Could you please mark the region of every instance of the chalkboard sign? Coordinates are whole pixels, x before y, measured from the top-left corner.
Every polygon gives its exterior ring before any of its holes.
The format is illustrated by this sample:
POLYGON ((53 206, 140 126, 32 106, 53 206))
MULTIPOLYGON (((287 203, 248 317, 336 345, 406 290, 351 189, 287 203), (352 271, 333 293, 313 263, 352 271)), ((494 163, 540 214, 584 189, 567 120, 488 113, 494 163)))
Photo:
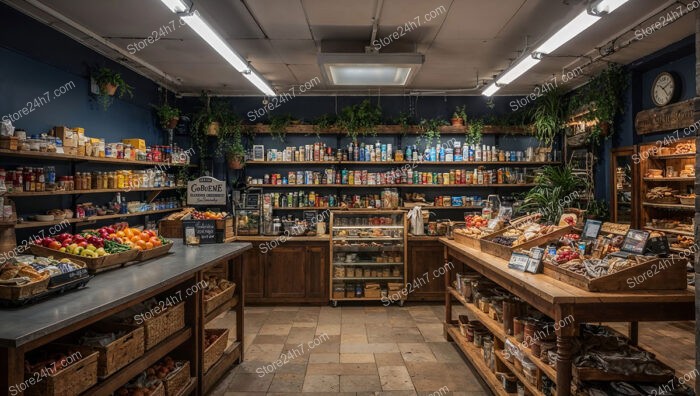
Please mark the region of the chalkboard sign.
POLYGON ((582 241, 583 240, 591 241, 596 240, 602 226, 602 222, 597 220, 593 220, 589 219, 590 220, 586 220, 581 237, 582 241))
POLYGON ((645 248, 650 235, 650 233, 646 231, 638 230, 629 230, 626 235, 625 239, 621 248, 621 251, 628 253, 640 255, 644 253, 645 248))
POLYGON ((647 244, 647 250, 655 254, 662 256, 668 256, 670 253, 670 249, 667 237, 665 236, 660 236, 658 237, 650 238, 647 244))
POLYGON ((193 235, 198 236, 200 240, 200 244, 206 244, 221 243, 220 232, 217 232, 215 220, 182 220, 184 231, 183 233, 185 244, 188 236, 193 235))

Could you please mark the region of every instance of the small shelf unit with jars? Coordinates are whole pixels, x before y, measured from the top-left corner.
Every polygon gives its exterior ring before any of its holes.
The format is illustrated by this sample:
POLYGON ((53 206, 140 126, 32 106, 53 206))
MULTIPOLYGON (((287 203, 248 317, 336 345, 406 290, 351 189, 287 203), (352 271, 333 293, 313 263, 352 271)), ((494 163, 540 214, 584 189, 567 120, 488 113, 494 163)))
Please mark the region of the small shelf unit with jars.
POLYGON ((402 307, 406 296, 400 293, 406 282, 405 278, 407 271, 407 225, 406 212, 399 210, 358 210, 349 212, 332 211, 330 218, 330 264, 331 304, 336 307, 340 301, 395 301, 402 307))

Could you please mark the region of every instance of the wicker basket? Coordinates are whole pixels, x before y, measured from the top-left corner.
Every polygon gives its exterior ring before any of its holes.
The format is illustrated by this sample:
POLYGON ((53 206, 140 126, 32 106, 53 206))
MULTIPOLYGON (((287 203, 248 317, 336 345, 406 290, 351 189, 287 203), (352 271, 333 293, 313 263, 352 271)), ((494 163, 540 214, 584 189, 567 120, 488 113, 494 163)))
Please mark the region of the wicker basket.
POLYGON ((231 283, 231 286, 215 296, 207 300, 204 300, 204 309, 205 315, 210 313, 223 304, 232 299, 235 292, 236 287, 236 283, 231 283))
POLYGON ((42 293, 46 291, 51 278, 47 275, 44 279, 19 286, 4 285, 0 286, 0 299, 15 301, 25 299, 42 293))
POLYGON ((31 375, 27 375, 27 380, 33 378, 36 380, 41 379, 34 385, 29 387, 25 393, 29 396, 75 396, 84 392, 97 383, 98 352, 93 352, 88 348, 79 348, 82 358, 76 362, 61 370, 54 373, 49 373, 44 379, 39 372, 31 375))
POLYGON ((648 202, 652 203, 665 204, 674 204, 679 203, 679 198, 676 196, 666 196, 662 198, 652 199, 648 199, 648 202))
POLYGON ((677 197, 680 201, 681 204, 686 205, 694 205, 695 203, 695 197, 689 197, 681 196, 677 196, 677 197))
POLYGON ((165 394, 168 396, 175 396, 179 394, 179 392, 187 386, 190 380, 190 365, 189 361, 182 361, 176 363, 181 366, 178 370, 164 378, 163 381, 165 389, 165 394))
POLYGON ((203 359, 203 372, 206 373, 223 355, 227 346, 229 331, 228 329, 205 329, 205 336, 212 333, 220 335, 219 336, 216 341, 209 346, 208 348, 204 350, 203 359))
POLYGON ((185 308, 184 303, 180 303, 172 307, 169 307, 166 311, 156 316, 144 320, 145 346, 146 350, 150 349, 167 338, 186 326, 184 318, 185 312, 185 308))
POLYGON ((99 353, 98 364, 98 378, 102 379, 111 375, 123 367, 144 355, 144 327, 122 324, 99 322, 89 327, 89 329, 99 333, 114 332, 122 330, 126 332, 125 334, 109 344, 103 347, 88 347, 99 353))
POLYGON ((164 384, 161 382, 156 388, 155 390, 151 391, 150 396, 166 396, 166 393, 164 384))

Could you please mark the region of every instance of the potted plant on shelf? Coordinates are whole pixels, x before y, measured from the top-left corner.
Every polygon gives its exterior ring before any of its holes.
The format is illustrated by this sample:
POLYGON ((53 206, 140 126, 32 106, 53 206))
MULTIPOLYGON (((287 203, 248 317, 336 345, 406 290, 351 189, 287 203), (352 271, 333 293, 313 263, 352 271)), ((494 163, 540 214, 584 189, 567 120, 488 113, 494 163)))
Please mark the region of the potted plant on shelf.
POLYGON ((314 129, 318 138, 320 138, 320 132, 328 131, 336 125, 337 121, 337 116, 333 114, 323 114, 314 120, 314 129))
POLYGON ((348 138, 349 136, 354 142, 360 134, 364 136, 371 134, 372 136, 376 135, 376 128, 381 121, 382 113, 380 105, 375 106, 371 104, 369 99, 365 99, 360 104, 347 106, 343 108, 339 117, 337 125, 347 131, 348 138))
POLYGON ((456 127, 465 126, 467 121, 466 109, 466 105, 462 105, 464 106, 457 106, 453 115, 451 119, 451 123, 453 127, 456 127))
POLYGON ((229 168, 234 170, 243 169, 245 162, 245 157, 246 151, 243 142, 243 132, 245 127, 236 116, 228 112, 223 115, 221 131, 217 141, 216 154, 220 157, 225 157, 229 168))
POLYGON ((483 120, 479 119, 474 119, 469 123, 466 135, 465 136, 465 145, 476 145, 480 143, 482 139, 482 133, 484 128, 484 124, 483 120))
POLYGON ((106 111, 107 109, 112 102, 112 98, 119 89, 119 98, 122 98, 126 94, 133 98, 133 87, 124 81, 120 74, 105 67, 101 67, 91 73, 91 76, 99 88, 98 100, 106 111))
POLYGON ((179 109, 169 106, 166 102, 161 106, 157 107, 157 112, 161 127, 164 129, 172 129, 176 127, 179 121, 180 111, 179 109))
POLYGON ((533 135, 545 146, 551 146, 557 135, 561 130, 564 124, 564 114, 561 97, 557 90, 551 89, 538 99, 532 115, 533 121, 532 127, 534 128, 533 135))
POLYGON ((205 153, 207 146, 207 136, 219 136, 220 122, 222 115, 225 111, 222 105, 212 105, 210 97, 205 93, 202 97, 203 104, 199 111, 192 116, 192 122, 190 126, 190 134, 194 148, 200 153, 205 153))

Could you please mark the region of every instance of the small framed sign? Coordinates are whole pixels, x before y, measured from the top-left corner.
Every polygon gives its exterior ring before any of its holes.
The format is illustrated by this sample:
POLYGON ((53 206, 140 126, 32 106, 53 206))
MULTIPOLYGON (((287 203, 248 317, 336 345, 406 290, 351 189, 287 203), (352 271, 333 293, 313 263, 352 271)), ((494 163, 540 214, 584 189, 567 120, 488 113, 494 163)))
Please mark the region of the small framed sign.
POLYGON ((595 240, 600 232, 602 226, 602 222, 597 220, 592 220, 588 219, 590 220, 586 220, 581 236, 581 240, 595 240))
POLYGON ((527 267, 525 271, 535 274, 540 272, 542 259, 544 257, 545 249, 537 247, 530 248, 530 255, 529 253, 530 258, 527 267))
POLYGON ((643 255, 648 240, 650 235, 649 231, 635 230, 629 230, 626 235, 622 246, 621 251, 638 255, 643 255))
POLYGON ((253 161, 263 161, 265 160, 264 151, 264 145, 253 145, 253 161))
POLYGON ((524 272, 528 266, 530 260, 530 256, 528 254, 519 252, 513 252, 509 261, 508 266, 509 268, 514 269, 518 271, 524 272))

